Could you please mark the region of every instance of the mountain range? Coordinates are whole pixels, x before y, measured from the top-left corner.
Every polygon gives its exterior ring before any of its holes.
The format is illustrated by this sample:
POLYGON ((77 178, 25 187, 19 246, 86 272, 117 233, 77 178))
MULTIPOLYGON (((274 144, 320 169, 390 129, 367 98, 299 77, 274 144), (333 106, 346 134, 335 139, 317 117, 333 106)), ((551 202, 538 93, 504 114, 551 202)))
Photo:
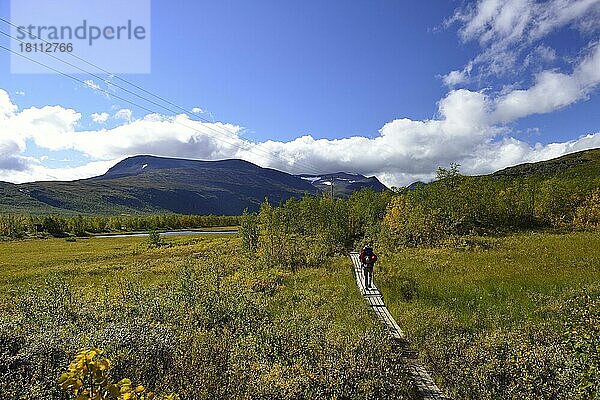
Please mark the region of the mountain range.
POLYGON ((366 177, 362 175, 342 172, 331 174, 326 174, 318 176, 312 175, 298 175, 300 178, 309 182, 318 189, 323 192, 330 193, 333 185, 333 192, 335 196, 347 196, 354 192, 364 188, 369 188, 375 191, 383 191, 389 189, 384 185, 375 177, 366 177))
POLYGON ((141 155, 124 159, 112 167, 103 175, 87 179, 65 182, 59 181, 37 182, 18 184, 0 182, 0 212, 112 214, 165 213, 239 215, 247 208, 252 211, 257 210, 266 197, 274 205, 293 197, 300 197, 306 194, 316 194, 325 190, 329 193, 330 187, 326 185, 333 177, 335 196, 345 196, 356 190, 366 187, 381 191, 387 188, 374 177, 368 178, 361 175, 343 173, 326 175, 319 177, 296 176, 273 169, 263 168, 243 160, 202 161, 141 155))
MULTIPOLYGON (((388 189, 376 178, 345 172, 320 175, 293 175, 280 171, 261 167, 243 160, 202 161, 141 155, 122 160, 101 176, 68 182, 59 181, 37 182, 18 184, 0 182, 0 213, 116 214, 165 213, 239 215, 245 208, 255 212, 266 197, 274 205, 293 197, 301 197, 306 194, 330 193, 332 188, 335 196, 349 196, 352 192, 365 188, 381 191, 388 189)), ((495 172, 490 176, 500 178, 517 178, 559 176, 583 178, 597 178, 600 174, 600 148, 569 154, 552 160, 517 165, 495 172)), ((416 182, 408 187, 413 189, 425 184, 421 182, 416 182)))

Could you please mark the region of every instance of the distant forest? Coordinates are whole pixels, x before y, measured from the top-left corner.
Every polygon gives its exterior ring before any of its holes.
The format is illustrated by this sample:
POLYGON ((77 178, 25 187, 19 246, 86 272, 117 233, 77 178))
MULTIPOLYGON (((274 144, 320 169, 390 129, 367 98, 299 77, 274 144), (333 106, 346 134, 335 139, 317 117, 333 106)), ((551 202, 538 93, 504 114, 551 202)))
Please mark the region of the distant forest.
POLYGON ((72 235, 77 236, 86 236, 90 234, 113 232, 125 232, 155 230, 186 229, 232 226, 237 226, 239 217, 235 216, 223 216, 209 215, 205 216, 170 214, 160 214, 158 215, 121 216, 84 216, 68 217, 57 215, 48 215, 44 216, 34 215, 0 215, 0 237, 16 239, 28 236, 43 236, 47 235, 58 236, 72 235))

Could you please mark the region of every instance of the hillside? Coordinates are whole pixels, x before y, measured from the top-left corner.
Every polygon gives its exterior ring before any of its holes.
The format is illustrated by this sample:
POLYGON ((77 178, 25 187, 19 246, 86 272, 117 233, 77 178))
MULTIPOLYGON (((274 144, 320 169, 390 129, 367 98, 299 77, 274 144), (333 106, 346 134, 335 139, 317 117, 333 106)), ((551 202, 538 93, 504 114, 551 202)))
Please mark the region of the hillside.
POLYGON ((18 185, 6 182, 0 182, 0 212, 25 213, 54 213, 60 212, 62 211, 29 195, 22 189, 22 185, 18 185))
POLYGON ((300 197, 306 193, 317 194, 317 189, 308 182, 283 172, 259 167, 251 163, 239 160, 201 161, 174 159, 150 156, 135 156, 119 162, 102 176, 70 182, 38 182, 16 185, 4 183, 0 187, 0 212, 47 212, 111 214, 120 213, 148 213, 167 212, 187 214, 240 214, 246 208, 256 210, 265 197, 276 204, 291 197, 300 197))
POLYGON ((498 177, 530 177, 535 176, 546 177, 559 174, 566 174, 570 176, 583 176, 598 177, 600 174, 600 148, 596 149, 586 150, 570 154, 550 160, 532 163, 525 163, 503 169, 492 174, 491 176, 498 177))

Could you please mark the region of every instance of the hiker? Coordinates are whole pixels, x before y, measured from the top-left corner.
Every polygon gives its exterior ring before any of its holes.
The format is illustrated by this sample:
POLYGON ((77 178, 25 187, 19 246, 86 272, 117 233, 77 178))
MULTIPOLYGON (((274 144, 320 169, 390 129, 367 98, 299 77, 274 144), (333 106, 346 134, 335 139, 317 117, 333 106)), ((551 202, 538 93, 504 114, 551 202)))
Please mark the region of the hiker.
POLYGON ((365 289, 371 289, 373 278, 373 268, 374 264, 377 260, 377 255, 374 253, 373 248, 371 243, 367 243, 362 250, 359 256, 360 261, 362 265, 363 270, 365 279, 365 289))

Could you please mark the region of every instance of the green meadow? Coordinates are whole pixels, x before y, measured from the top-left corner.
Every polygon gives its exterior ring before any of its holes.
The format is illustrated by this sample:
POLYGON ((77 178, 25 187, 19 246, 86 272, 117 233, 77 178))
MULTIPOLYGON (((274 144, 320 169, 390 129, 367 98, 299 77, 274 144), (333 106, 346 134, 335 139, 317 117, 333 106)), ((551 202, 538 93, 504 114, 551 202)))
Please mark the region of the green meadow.
MULTIPOLYGON (((240 238, 225 235, 165 238, 158 247, 145 238, 112 238, 24 240, 0 242, 0 398, 70 398, 57 385, 57 379, 80 349, 101 347, 112 363, 111 374, 117 380, 126 377, 159 393, 176 393, 187 399, 222 398, 412 398, 400 361, 381 326, 376 323, 355 286, 349 257, 336 256, 317 266, 290 269, 264 266, 256 257, 241 250, 240 238)), ((437 382, 455 398, 482 399, 543 399, 594 398, 597 394, 598 298, 600 290, 600 232, 577 232, 568 234, 526 233, 477 240, 476 244, 461 248, 407 248, 383 254, 374 275, 388 306, 437 382)))
POLYGON ((576 399, 597 398, 600 337, 600 232, 580 232, 557 234, 539 232, 515 234, 499 238, 480 239, 477 245, 469 248, 410 248, 398 251, 382 259, 376 278, 391 311, 421 354, 424 361, 443 386, 449 389, 456 398, 487 398, 506 399, 519 398, 576 399))
POLYGON ((176 393, 183 399, 228 398, 236 399, 359 398, 407 398, 408 388, 397 359, 383 329, 374 322, 355 287, 348 259, 341 257, 318 267, 305 268, 293 273, 287 270, 261 266, 254 258, 240 251, 240 239, 231 236, 189 237, 166 238, 160 246, 152 246, 146 238, 90 238, 68 242, 63 239, 0 241, 0 399, 28 399, 71 398, 57 386, 58 378, 79 350, 97 347, 102 348, 112 364, 110 372, 115 381, 125 377, 158 393, 176 393))

